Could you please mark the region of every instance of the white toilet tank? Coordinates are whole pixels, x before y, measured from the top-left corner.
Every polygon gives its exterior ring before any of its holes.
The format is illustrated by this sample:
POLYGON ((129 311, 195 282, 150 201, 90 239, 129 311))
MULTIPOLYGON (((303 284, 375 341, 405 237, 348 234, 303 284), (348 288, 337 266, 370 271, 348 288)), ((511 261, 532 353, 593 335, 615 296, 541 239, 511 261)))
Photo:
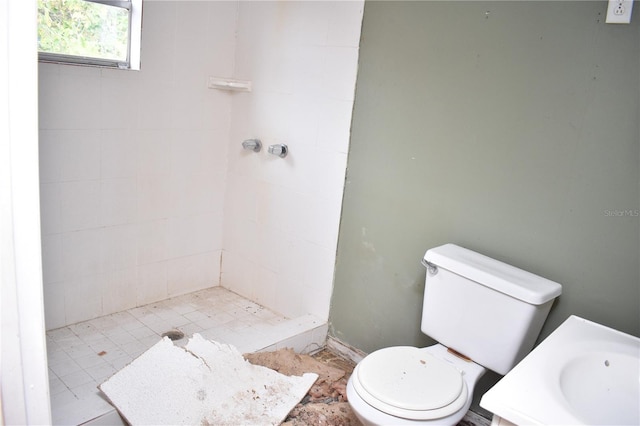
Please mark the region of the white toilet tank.
POLYGON ((500 374, 504 375, 531 351, 546 319, 554 299, 561 294, 561 285, 531 273, 453 244, 447 244, 427 251, 423 262, 427 267, 421 327, 423 332, 445 346, 456 351, 477 363, 500 374))

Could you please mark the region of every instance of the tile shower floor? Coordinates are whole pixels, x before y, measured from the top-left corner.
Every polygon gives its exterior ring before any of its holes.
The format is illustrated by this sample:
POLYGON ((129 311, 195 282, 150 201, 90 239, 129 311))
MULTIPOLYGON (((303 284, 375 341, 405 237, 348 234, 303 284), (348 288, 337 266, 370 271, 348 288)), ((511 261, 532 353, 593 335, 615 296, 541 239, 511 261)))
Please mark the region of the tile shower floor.
POLYGON ((288 319, 230 291, 220 286, 208 289, 53 330, 47 332, 47 344, 52 415, 53 424, 78 425, 113 411, 113 407, 105 401, 97 386, 160 340, 163 334, 172 330, 181 330, 186 337, 173 343, 183 346, 193 333, 199 333, 205 338, 231 344, 237 347, 242 353, 291 347, 300 352, 308 352, 323 346, 326 333, 326 323, 310 315, 292 319, 288 319))

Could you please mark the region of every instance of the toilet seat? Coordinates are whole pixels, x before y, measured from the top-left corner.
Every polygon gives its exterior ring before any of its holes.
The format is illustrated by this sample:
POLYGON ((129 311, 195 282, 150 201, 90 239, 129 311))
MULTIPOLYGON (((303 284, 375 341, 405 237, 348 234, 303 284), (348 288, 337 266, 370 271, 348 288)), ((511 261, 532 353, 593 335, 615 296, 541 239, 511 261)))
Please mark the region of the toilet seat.
POLYGON ((464 406, 468 396, 467 387, 461 372, 451 364, 415 347, 390 347, 371 353, 357 365, 353 373, 353 385, 359 396, 370 405, 381 411, 394 416, 415 420, 427 420, 445 417, 459 410, 464 406))

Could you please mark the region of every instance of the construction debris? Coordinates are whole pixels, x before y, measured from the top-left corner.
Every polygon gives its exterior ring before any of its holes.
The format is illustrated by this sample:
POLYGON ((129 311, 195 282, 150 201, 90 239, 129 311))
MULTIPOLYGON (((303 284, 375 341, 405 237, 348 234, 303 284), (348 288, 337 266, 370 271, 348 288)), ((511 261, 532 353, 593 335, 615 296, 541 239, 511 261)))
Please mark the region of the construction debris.
POLYGON ((357 426, 361 424, 351 409, 347 401, 346 388, 347 381, 354 367, 353 363, 337 356, 328 350, 324 350, 313 356, 298 354, 291 349, 282 349, 277 351, 246 354, 243 356, 251 363, 270 368, 283 374, 292 375, 298 375, 308 372, 317 374, 318 378, 302 401, 291 411, 282 426, 305 426, 309 425, 330 426, 357 426))
POLYGON ((288 376, 264 367, 247 362, 233 346, 206 340, 195 333, 184 348, 175 345, 166 337, 102 384, 100 388, 126 421, 132 425, 152 424, 159 425, 191 424, 214 425, 232 425, 245 424, 278 425, 305 395, 317 378, 318 374, 310 373, 288 376))
POLYGON ((266 367, 288 376, 300 375, 305 372, 317 373, 318 377, 316 384, 323 383, 332 383, 337 381, 344 377, 346 373, 344 370, 330 366, 318 361, 311 356, 294 352, 293 349, 287 348, 271 352, 265 352, 249 353, 242 355, 252 364, 266 367))
POLYGON ((356 417, 348 403, 349 402, 336 402, 334 403, 320 403, 298 404, 292 411, 287 419, 281 426, 307 426, 311 425, 324 426, 351 426, 362 425, 356 417))

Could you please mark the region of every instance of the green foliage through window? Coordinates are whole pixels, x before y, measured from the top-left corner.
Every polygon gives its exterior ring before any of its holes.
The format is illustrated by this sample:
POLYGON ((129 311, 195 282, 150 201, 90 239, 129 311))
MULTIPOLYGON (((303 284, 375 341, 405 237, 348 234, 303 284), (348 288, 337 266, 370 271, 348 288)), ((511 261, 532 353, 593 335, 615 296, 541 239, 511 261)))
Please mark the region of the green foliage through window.
POLYGON ((38 0, 38 43, 39 51, 48 54, 56 54, 115 61, 126 62, 128 58, 129 24, 129 10, 119 7, 82 0, 38 0))

